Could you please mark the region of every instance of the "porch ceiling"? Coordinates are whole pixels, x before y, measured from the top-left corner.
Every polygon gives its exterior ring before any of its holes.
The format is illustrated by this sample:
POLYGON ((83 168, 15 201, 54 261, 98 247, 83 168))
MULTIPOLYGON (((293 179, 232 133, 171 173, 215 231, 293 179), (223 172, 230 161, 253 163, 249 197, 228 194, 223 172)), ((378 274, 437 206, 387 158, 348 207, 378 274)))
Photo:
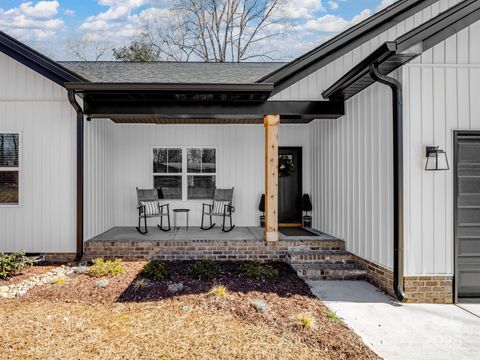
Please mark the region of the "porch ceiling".
POLYGON ((283 123, 306 123, 316 119, 334 119, 344 115, 344 105, 342 101, 267 101, 274 86, 266 83, 242 84, 168 84, 152 83, 148 84, 132 83, 65 83, 67 90, 83 99, 83 113, 90 118, 109 118, 118 123, 199 124, 251 124, 262 123, 265 115, 273 114, 279 115, 283 123))

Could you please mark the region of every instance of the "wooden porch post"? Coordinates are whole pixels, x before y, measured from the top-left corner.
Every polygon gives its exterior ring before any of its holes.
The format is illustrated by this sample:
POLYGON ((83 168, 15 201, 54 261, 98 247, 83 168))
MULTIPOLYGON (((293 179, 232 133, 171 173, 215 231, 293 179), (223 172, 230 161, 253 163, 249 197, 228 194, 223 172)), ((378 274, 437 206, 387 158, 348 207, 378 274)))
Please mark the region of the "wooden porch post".
POLYGON ((264 240, 267 241, 278 241, 278 127, 280 120, 280 115, 264 115, 265 139, 265 217, 264 240))

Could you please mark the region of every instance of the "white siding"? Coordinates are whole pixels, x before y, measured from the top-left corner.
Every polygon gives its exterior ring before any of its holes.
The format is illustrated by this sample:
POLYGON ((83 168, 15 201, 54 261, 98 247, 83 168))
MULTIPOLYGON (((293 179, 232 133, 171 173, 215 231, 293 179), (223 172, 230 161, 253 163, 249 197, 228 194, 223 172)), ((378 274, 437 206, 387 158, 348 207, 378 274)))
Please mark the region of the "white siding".
MULTIPOLYGON (((135 225, 137 220, 135 187, 148 188, 153 187, 152 162, 152 146, 217 146, 217 187, 235 187, 235 223, 240 226, 258 225, 258 203, 260 196, 264 191, 264 125, 162 125, 140 124, 114 124, 107 120, 94 120, 87 124, 86 141, 89 146, 86 159, 89 184, 86 189, 86 201, 88 205, 86 212, 86 239, 94 236, 113 226, 128 226, 135 225)), ((310 192, 310 176, 309 125, 280 125, 280 146, 303 146, 303 192, 310 192)), ((171 201, 172 207, 187 207, 191 209, 190 222, 191 226, 199 226, 202 201, 171 201)))
POLYGON ((0 251, 14 251, 23 249, 29 252, 75 252, 75 114, 66 97, 66 92, 61 87, 12 59, 0 53, 0 78, 3 82, 0 86, 0 129, 19 131, 22 135, 20 147, 22 156, 20 180, 20 190, 21 202, 20 206, 0 207, 0 251))
POLYGON ((114 188, 113 190, 114 166, 113 129, 114 124, 109 120, 94 120, 96 121, 85 122, 85 142, 84 195, 84 238, 88 239, 105 231, 113 227, 114 221, 113 216, 113 204, 114 188))
POLYGON ((424 54, 416 63, 404 66, 403 77, 405 92, 405 203, 406 273, 410 275, 421 274, 452 274, 453 270, 453 171, 441 172, 427 172, 423 170, 425 165, 425 145, 437 145, 446 150, 448 158, 453 166, 453 136, 452 129, 480 129, 480 41, 480 22, 477 22, 424 54))
POLYGON ((462 0, 441 0, 427 7, 422 11, 404 20, 393 27, 387 30, 323 67, 275 95, 271 100, 307 100, 322 99, 321 93, 351 69, 355 65, 375 50, 382 44, 387 41, 392 41, 409 31, 427 21, 461 1, 462 0))
POLYGON ((376 84, 346 102, 346 115, 338 120, 317 120, 311 123, 310 141, 311 145, 311 174, 313 213, 313 226, 325 232, 345 240, 347 249, 360 257, 390 268, 392 267, 393 218, 392 203, 393 198, 392 181, 392 136, 391 91, 384 86, 376 84))

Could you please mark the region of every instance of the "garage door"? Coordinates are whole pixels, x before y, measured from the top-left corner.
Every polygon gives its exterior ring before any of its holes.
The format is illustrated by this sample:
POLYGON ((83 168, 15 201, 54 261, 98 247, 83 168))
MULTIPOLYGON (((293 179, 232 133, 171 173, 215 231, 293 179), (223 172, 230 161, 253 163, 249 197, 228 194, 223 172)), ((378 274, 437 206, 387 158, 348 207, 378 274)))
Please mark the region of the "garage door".
POLYGON ((456 280, 458 297, 480 297, 480 133, 466 133, 456 133, 456 152, 455 156, 456 178, 456 227, 455 231, 456 261, 456 280))

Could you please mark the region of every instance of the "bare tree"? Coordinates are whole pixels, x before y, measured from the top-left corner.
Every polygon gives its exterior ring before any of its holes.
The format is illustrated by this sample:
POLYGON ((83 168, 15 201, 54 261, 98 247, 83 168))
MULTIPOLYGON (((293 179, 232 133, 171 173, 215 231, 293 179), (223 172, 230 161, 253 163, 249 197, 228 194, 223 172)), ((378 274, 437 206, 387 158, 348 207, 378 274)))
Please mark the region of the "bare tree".
POLYGON ((268 39, 280 35, 287 27, 282 16, 283 0, 173 0, 171 14, 167 19, 150 16, 145 20, 143 32, 143 41, 156 48, 162 60, 183 61, 197 59, 207 62, 238 62, 256 59, 272 59, 272 54, 263 48, 268 39))
POLYGON ((70 38, 64 42, 64 46, 68 54, 77 60, 84 61, 99 61, 104 59, 109 56, 112 46, 108 41, 100 40, 91 40, 83 38, 70 38))

